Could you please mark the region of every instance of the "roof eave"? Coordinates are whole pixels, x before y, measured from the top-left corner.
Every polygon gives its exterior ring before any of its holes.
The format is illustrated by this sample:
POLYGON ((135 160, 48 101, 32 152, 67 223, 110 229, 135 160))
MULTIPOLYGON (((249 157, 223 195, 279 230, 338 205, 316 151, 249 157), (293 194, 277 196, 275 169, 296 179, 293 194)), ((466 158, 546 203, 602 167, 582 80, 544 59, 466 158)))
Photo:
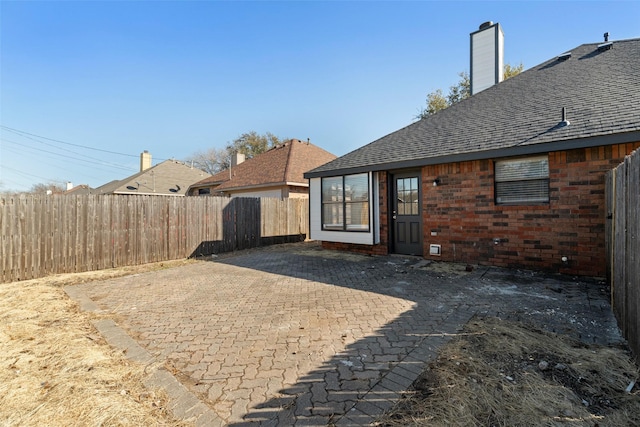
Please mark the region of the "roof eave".
POLYGON ((275 182, 271 183, 255 184, 241 186, 227 187, 222 188, 218 187, 214 188, 213 191, 224 193, 225 192, 230 192, 246 190, 266 188, 275 187, 279 187, 289 185, 289 183, 285 182, 275 182))
POLYGON ((179 192, 181 193, 170 193, 158 192, 154 193, 144 192, 139 192, 141 193, 130 191, 115 191, 111 194, 124 195, 138 195, 143 196, 141 195, 150 196, 163 196, 180 197, 185 196, 185 193, 179 192))
POLYGON ((216 188, 226 181, 215 181, 217 182, 200 183, 196 183, 189 186, 188 191, 195 189, 204 188, 215 186, 216 188))
POLYGON ((524 145, 488 150, 462 153, 396 162, 392 162, 348 168, 342 168, 315 172, 311 171, 304 174, 305 179, 352 174, 374 171, 382 171, 413 168, 431 165, 497 158, 537 154, 582 148, 587 148, 640 141, 640 131, 633 131, 624 133, 608 134, 584 138, 578 138, 531 145, 524 145))

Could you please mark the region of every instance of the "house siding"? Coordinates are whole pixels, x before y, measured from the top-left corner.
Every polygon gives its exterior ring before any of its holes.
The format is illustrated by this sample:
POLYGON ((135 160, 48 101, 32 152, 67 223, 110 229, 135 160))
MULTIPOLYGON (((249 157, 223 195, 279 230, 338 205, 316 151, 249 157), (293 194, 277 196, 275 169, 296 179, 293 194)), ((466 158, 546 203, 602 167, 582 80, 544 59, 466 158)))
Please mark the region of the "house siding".
POLYGON ((424 253, 429 254, 429 244, 440 244, 443 252, 439 257, 425 256, 439 260, 541 270, 575 275, 604 276, 606 265, 605 242, 605 224, 606 218, 604 192, 605 173, 617 165, 634 149, 640 146, 639 142, 635 143, 562 151, 549 153, 549 204, 521 206, 496 205, 494 201, 494 160, 482 160, 427 166, 422 171, 424 190, 422 204, 424 235, 424 253), (437 176, 442 184, 435 188, 431 184, 437 176), (562 262, 562 257, 567 257, 569 262, 562 262))

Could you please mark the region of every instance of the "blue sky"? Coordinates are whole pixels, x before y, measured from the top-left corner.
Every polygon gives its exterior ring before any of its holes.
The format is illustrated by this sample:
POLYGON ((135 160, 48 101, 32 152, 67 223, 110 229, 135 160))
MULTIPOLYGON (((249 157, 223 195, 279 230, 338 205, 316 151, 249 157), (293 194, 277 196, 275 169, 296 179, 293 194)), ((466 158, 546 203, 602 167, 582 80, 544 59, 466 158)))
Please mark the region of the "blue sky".
POLYGON ((611 41, 640 37, 640 2, 561 2, 303 1, 262 1, 258 2, 170 1, 1 1, 0 6, 0 173, 0 190, 27 191, 33 184, 54 181, 97 186, 138 172, 140 151, 150 150, 155 164, 162 159, 183 159, 197 151, 224 145, 246 131, 271 132, 281 137, 305 139, 339 156, 411 123, 429 92, 456 84, 459 72, 469 70, 469 35, 484 21, 500 22, 505 34, 505 61, 529 68, 581 44, 603 41, 603 32, 609 32, 611 41))

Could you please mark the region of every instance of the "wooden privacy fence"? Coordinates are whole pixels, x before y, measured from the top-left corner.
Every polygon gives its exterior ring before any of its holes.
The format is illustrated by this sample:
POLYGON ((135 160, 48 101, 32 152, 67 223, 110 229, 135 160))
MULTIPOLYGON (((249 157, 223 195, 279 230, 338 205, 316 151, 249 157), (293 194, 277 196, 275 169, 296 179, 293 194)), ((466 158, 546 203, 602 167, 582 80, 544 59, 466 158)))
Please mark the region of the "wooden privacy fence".
POLYGON ((612 294, 612 306, 620 328, 636 357, 640 357, 640 150, 636 150, 631 155, 626 157, 624 162, 606 174, 606 204, 607 220, 606 241, 608 269, 608 278, 611 284, 612 294))
POLYGON ((297 199, 194 197, 104 195, 53 196, 29 195, 16 197, 0 198, 0 283, 42 277, 49 274, 87 271, 225 252, 270 244, 304 240, 308 232, 308 199, 297 199))

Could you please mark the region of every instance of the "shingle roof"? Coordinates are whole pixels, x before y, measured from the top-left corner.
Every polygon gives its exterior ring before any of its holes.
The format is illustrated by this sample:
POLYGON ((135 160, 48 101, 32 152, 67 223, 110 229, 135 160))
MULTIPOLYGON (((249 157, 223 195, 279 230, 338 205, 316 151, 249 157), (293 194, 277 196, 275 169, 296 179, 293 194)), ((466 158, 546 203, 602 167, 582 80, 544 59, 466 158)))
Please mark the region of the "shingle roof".
POLYGON ((336 158, 336 156, 310 143, 292 139, 246 161, 232 168, 230 180, 228 169, 195 184, 194 188, 222 182, 215 190, 229 190, 239 188, 248 188, 269 185, 299 184, 307 186, 307 181, 303 176, 305 172, 319 166, 336 158))
POLYGON ((81 184, 63 192, 63 194, 68 195, 77 195, 92 194, 93 190, 92 188, 85 184, 81 184))
POLYGON ((184 196, 189 187, 194 183, 210 175, 203 171, 189 166, 174 160, 167 160, 150 168, 119 181, 112 181, 104 185, 93 190, 93 194, 136 194, 159 195, 175 195, 184 196))
POLYGON ((521 73, 435 114, 392 133, 305 174, 307 178, 374 170, 385 170, 467 160, 533 153, 640 140, 640 38, 613 42, 611 49, 599 51, 597 43, 581 45, 572 50, 569 59, 561 60, 557 57, 521 73), (566 108, 568 126, 559 126, 562 116, 562 108, 566 108))

